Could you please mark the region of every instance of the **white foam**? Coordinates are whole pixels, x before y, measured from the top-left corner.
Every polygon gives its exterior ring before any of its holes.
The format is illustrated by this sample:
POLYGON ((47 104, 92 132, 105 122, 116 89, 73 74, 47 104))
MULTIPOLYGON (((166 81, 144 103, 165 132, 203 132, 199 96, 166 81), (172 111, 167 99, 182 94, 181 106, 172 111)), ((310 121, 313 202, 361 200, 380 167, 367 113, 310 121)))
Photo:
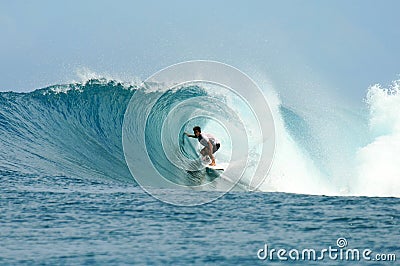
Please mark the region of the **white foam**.
POLYGON ((119 83, 126 89, 133 89, 137 88, 138 84, 141 84, 141 80, 138 77, 130 75, 123 75, 126 77, 122 77, 121 73, 117 75, 114 74, 112 75, 108 73, 98 73, 86 67, 81 67, 76 69, 76 74, 79 79, 79 81, 74 81, 74 83, 79 83, 84 84, 88 82, 88 81, 95 80, 99 81, 102 84, 106 84, 110 82, 115 82, 119 83))
POLYGON ((369 88, 366 101, 369 106, 370 114, 370 131, 373 137, 373 141, 358 151, 357 156, 357 179, 354 185, 354 192, 359 195, 372 196, 389 196, 400 197, 400 95, 400 81, 396 81, 388 88, 383 88, 378 84, 369 88))
POLYGON ((302 151, 285 127, 283 118, 280 112, 281 101, 278 95, 274 89, 274 85, 263 77, 258 83, 263 90, 274 117, 276 146, 274 158, 267 178, 259 188, 262 191, 268 191, 322 195, 334 194, 332 193, 326 178, 320 172, 310 157, 302 151))
MULTIPOLYGON (((336 163, 337 167, 327 172, 320 172, 327 169, 320 169, 321 165, 316 165, 314 160, 301 149, 285 127, 284 121, 279 111, 281 103, 278 94, 272 89, 273 85, 269 82, 261 83, 273 113, 276 130, 276 148, 274 160, 267 179, 260 188, 263 191, 272 191, 296 193, 334 195, 379 196, 386 197, 391 196, 400 197, 400 81, 395 81, 388 89, 378 85, 370 86, 366 98, 369 110, 369 122, 370 132, 361 132, 347 131, 348 134, 360 134, 360 136, 369 135, 372 141, 358 150, 352 151, 354 161, 347 162, 345 171, 347 175, 343 177, 343 171, 339 171, 337 168, 343 167, 340 163, 336 163)), ((326 154, 326 158, 337 158, 331 154, 326 154)), ((338 150, 346 148, 339 146, 338 150)), ((325 152, 333 151, 327 148, 325 152)), ((334 165, 336 162, 328 162, 334 165)), ((345 145, 341 143, 336 145, 345 145)))

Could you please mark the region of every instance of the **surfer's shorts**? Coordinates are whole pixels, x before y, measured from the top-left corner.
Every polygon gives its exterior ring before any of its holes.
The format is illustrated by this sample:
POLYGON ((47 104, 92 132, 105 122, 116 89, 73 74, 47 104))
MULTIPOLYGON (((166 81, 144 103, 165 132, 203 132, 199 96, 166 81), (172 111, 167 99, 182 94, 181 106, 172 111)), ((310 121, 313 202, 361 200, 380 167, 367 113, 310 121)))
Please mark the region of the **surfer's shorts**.
POLYGON ((213 145, 213 153, 215 153, 220 147, 220 143, 215 144, 217 145, 213 145))
MULTIPOLYGON (((218 144, 213 145, 213 153, 212 151, 213 155, 220 147, 220 143, 216 143, 218 144)), ((201 152, 203 155, 209 154, 209 150, 208 152, 209 148, 208 147, 204 147, 201 152)))

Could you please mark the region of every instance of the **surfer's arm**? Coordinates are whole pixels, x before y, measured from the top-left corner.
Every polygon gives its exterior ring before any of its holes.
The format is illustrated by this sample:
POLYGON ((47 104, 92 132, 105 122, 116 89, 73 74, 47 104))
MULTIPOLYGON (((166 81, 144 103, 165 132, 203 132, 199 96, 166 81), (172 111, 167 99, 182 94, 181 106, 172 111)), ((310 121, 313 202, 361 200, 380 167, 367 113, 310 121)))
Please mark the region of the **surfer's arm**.
POLYGON ((198 138, 194 135, 192 135, 190 134, 185 132, 184 134, 188 137, 194 138, 198 138))

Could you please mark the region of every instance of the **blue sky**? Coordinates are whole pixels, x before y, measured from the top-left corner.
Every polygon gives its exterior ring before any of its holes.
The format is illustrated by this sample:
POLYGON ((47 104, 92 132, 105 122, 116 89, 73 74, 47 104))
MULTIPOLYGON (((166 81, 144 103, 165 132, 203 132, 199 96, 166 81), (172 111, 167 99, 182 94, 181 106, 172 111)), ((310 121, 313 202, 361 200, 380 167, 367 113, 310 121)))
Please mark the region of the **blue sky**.
POLYGON ((28 91, 48 85, 77 80, 76 69, 84 68, 129 80, 134 77, 143 79, 162 68, 181 61, 195 59, 212 59, 230 64, 253 76, 260 73, 274 83, 277 90, 284 95, 308 86, 316 90, 326 90, 358 101, 363 98, 368 86, 377 82, 387 84, 400 76, 400 53, 398 47, 400 40, 400 32, 398 19, 399 1, 172 1, 14 1, 0 0, 0 90, 28 91))

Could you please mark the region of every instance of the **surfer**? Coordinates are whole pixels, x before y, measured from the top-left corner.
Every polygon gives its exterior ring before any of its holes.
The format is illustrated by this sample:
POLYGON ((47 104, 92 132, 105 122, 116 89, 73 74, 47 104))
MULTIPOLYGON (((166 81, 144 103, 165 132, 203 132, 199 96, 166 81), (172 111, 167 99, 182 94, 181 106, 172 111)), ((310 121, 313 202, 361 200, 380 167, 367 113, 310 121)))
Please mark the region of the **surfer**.
POLYGON ((201 129, 198 125, 193 128, 194 135, 189 134, 185 132, 184 134, 189 137, 195 138, 199 139, 198 140, 204 147, 200 152, 202 156, 207 156, 207 155, 211 158, 212 162, 208 165, 212 166, 216 166, 214 154, 220 147, 220 143, 218 139, 213 135, 209 133, 203 133, 202 134, 201 129))

